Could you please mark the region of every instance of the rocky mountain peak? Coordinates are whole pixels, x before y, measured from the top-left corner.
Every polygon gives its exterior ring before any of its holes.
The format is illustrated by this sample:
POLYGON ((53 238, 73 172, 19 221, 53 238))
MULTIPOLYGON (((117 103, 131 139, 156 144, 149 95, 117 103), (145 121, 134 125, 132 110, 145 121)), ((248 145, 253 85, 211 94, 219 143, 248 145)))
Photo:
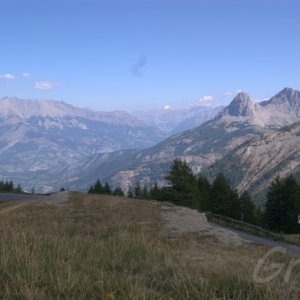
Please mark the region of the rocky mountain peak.
POLYGON ((254 104, 248 94, 244 92, 240 92, 236 96, 225 110, 224 112, 226 115, 235 116, 240 116, 244 117, 253 115, 254 104))
POLYGON ((291 107, 300 107, 300 92, 291 88, 286 87, 269 100, 267 101, 261 102, 260 105, 266 107, 270 105, 285 105, 291 107))

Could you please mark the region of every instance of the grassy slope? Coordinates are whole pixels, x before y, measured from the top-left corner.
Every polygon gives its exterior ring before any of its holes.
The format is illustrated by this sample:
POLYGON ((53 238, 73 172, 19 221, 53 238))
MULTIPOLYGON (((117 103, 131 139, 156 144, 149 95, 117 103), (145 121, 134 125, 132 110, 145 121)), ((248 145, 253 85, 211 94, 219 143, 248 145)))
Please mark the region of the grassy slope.
MULTIPOLYGON (((1 216, 0 223, 0 299, 299 299, 300 291, 296 284, 298 278, 293 278, 289 284, 283 284, 282 277, 265 284, 255 284, 252 279, 253 269, 258 259, 267 251, 263 248, 249 245, 236 248, 219 244, 210 239, 200 238, 193 234, 172 235, 163 225, 160 212, 160 206, 155 203, 114 197, 95 196, 72 193, 71 199, 67 204, 54 207, 31 203, 1 216)), ((277 259, 288 262, 290 258, 286 255, 277 259)), ((297 276, 296 269, 291 275, 297 276)))

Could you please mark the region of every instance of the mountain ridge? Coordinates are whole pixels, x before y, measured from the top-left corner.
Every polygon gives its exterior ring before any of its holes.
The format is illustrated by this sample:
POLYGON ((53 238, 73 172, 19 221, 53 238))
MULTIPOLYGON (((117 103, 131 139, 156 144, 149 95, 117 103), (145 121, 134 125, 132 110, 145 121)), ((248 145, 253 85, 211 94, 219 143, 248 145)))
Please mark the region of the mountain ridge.
POLYGON ((223 173, 230 179, 232 184, 241 191, 248 190, 253 193, 255 197, 265 190, 272 180, 277 176, 285 177, 292 174, 300 178, 300 121, 276 130, 272 130, 262 135, 249 140, 234 149, 221 159, 204 171, 210 178, 214 178, 219 172, 223 173))
MULTIPOLYGON (((133 185, 138 182, 142 185, 150 185, 157 181, 161 184, 164 184, 164 175, 163 171, 167 170, 171 163, 176 158, 186 160, 195 173, 199 173, 223 157, 238 146, 251 139, 262 135, 274 129, 278 129, 300 120, 300 92, 291 92, 290 89, 284 89, 267 101, 262 103, 254 103, 247 94, 243 93, 237 95, 229 105, 225 108, 213 119, 206 122, 198 127, 172 136, 152 147, 137 152, 132 159, 132 163, 123 168, 120 164, 119 171, 107 178, 113 185, 120 185, 126 190, 128 186, 133 185), (294 102, 294 107, 298 107, 299 103, 299 110, 290 112, 290 104, 294 102), (285 105, 286 109, 282 110, 282 105, 285 105)), ((99 169, 99 177, 105 177, 99 169)))

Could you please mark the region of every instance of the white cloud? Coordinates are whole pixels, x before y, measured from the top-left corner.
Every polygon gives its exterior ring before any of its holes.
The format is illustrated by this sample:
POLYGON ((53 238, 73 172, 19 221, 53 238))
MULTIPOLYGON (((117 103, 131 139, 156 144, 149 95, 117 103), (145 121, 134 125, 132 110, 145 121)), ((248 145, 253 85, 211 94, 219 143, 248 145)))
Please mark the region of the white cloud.
POLYGON ((201 105, 208 106, 212 106, 214 98, 213 100, 213 96, 204 96, 200 98, 193 104, 196 105, 201 105))
POLYGON ((27 72, 23 73, 22 72, 22 77, 27 78, 31 76, 31 74, 27 72))
POLYGON ((235 96, 237 94, 242 92, 242 90, 240 89, 238 89, 234 91, 229 91, 224 93, 225 96, 235 96))
POLYGON ((0 78, 5 79, 15 79, 15 75, 14 75, 10 73, 6 73, 4 74, 0 74, 0 78))
POLYGON ((171 106, 170 105, 166 105, 162 108, 165 110, 170 110, 171 108, 171 106))
POLYGON ((34 88, 40 90, 51 90, 57 87, 58 84, 56 82, 50 81, 39 81, 34 84, 34 88))

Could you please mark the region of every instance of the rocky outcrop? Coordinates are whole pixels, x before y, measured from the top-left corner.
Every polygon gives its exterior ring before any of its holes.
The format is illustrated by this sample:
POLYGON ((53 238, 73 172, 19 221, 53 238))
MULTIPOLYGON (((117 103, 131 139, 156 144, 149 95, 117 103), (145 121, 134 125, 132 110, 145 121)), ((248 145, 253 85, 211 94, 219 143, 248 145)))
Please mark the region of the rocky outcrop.
POLYGON ((250 97, 247 93, 241 92, 235 97, 228 107, 226 107, 219 117, 220 118, 225 116, 226 115, 240 117, 251 117, 254 115, 255 111, 255 107, 250 97))

